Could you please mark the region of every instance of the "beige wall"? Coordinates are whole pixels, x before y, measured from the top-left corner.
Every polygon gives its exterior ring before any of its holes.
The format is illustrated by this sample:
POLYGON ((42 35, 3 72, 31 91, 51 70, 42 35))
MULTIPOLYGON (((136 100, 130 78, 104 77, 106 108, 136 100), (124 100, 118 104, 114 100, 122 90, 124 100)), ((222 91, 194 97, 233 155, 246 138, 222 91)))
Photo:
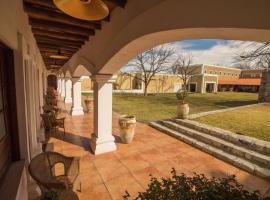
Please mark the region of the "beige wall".
MULTIPOLYGON (((178 76, 174 75, 168 75, 164 74, 166 75, 155 75, 153 79, 150 83, 148 87, 148 92, 151 93, 170 93, 175 92, 175 88, 177 88, 176 84, 181 85, 182 85, 182 81, 181 80, 178 76)), ((134 74, 126 75, 118 75, 117 76, 114 88, 116 90, 135 90, 135 83, 136 79, 134 74)), ((91 79, 82 79, 82 91, 88 91, 92 90, 93 83, 92 83, 91 79)), ((143 91, 143 83, 142 86, 141 90, 143 91)), ((139 81, 140 82, 141 81, 137 79, 137 81, 139 81)))
POLYGON ((156 75, 153 81, 151 81, 148 87, 148 92, 151 93, 171 93, 175 92, 176 84, 182 84, 182 80, 177 76, 169 75, 156 75))
POLYGON ((208 65, 204 65, 204 73, 209 74, 218 75, 219 77, 219 79, 226 80, 235 80, 239 79, 241 72, 241 70, 240 69, 236 69, 224 67, 214 66, 208 65))
POLYGON ((262 71, 264 70, 242 70, 241 73, 241 78, 261 78, 262 76, 262 71))

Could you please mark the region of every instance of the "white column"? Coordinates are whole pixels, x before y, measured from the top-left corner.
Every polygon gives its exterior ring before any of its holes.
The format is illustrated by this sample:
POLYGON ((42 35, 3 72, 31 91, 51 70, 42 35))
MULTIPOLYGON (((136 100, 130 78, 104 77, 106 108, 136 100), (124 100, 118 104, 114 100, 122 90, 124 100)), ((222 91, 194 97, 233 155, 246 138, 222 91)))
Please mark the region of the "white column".
POLYGON ((78 78, 72 78, 72 91, 73 99, 72 97, 73 101, 71 102, 73 102, 72 106, 71 115, 82 115, 84 114, 83 109, 81 105, 81 80, 78 78))
POLYGON ((104 75, 98 74, 100 75, 93 75, 92 79, 94 83, 94 133, 91 138, 91 147, 95 155, 96 154, 100 154, 116 150, 116 146, 114 141, 115 139, 112 133, 112 80, 108 80, 113 76, 111 75, 104 75))
POLYGON ((61 81, 61 97, 64 98, 65 98, 65 78, 62 78, 61 81))
POLYGON ((58 77, 57 81, 58 87, 57 88, 58 94, 61 94, 61 78, 58 77))
POLYGON ((72 101, 72 95, 71 97, 72 91, 71 93, 72 85, 72 80, 71 82, 70 78, 66 78, 65 83, 65 98, 64 102, 67 103, 71 103, 72 101))

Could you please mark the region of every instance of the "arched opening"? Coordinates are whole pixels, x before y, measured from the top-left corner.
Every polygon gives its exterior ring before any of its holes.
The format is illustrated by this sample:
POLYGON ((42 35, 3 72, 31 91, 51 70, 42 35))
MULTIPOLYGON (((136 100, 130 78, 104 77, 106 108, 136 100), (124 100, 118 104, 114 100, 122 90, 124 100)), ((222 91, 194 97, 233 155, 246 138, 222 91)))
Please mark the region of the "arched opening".
POLYGON ((52 87, 53 88, 56 90, 57 90, 57 76, 53 74, 51 74, 47 76, 47 83, 48 87, 52 87))

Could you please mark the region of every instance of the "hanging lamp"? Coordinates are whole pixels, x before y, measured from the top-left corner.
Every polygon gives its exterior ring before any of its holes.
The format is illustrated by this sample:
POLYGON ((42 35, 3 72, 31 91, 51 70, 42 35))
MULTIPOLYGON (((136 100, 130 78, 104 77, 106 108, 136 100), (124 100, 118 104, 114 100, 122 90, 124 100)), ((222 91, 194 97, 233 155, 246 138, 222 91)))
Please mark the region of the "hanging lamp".
POLYGON ((66 14, 75 18, 81 19, 84 20, 99 20, 103 19, 108 16, 109 12, 109 10, 106 4, 101 0, 53 0, 53 1, 57 8, 64 12, 66 14))
POLYGON ((57 59, 62 59, 63 60, 68 59, 68 57, 61 54, 61 50, 59 49, 57 54, 53 55, 50 55, 50 58, 57 59))

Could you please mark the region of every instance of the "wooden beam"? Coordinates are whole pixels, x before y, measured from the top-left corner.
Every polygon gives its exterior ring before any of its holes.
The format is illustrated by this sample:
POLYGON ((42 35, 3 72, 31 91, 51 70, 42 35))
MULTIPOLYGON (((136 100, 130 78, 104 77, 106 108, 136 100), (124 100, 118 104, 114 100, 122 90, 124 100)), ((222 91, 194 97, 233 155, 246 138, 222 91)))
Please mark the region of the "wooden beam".
POLYGON ((115 6, 119 6, 123 8, 124 8, 125 4, 126 4, 127 0, 107 0, 104 2, 109 2, 115 5, 115 6))
MULTIPOLYGON (((45 52, 56 53, 60 50, 57 48, 51 48, 39 46, 39 50, 42 52, 45 52)), ((61 53, 70 54, 72 55, 73 54, 77 51, 68 49, 61 48, 60 49, 61 53)))
POLYGON ((50 22, 43 20, 41 20, 30 18, 30 23, 32 27, 32 28, 36 29, 52 31, 63 32, 73 34, 84 35, 82 36, 94 35, 95 31, 93 29, 89 29, 73 26, 68 26, 61 23, 55 22, 50 22))
POLYGON ((35 38, 38 40, 42 40, 55 41, 57 43, 69 44, 73 46, 79 46, 79 47, 84 44, 84 41, 82 40, 75 40, 63 39, 50 36, 38 35, 34 34, 35 38))
POLYGON ((45 20, 51 22, 56 22, 61 23, 67 25, 71 25, 83 28, 90 29, 101 29, 101 24, 94 23, 88 22, 90 21, 81 20, 71 17, 65 14, 58 13, 50 10, 43 9, 39 7, 34 7, 33 4, 30 4, 26 2, 24 4, 24 8, 25 12, 27 12, 29 17, 32 18, 45 20))
POLYGON ((65 33, 49 31, 47 30, 43 30, 32 28, 32 32, 36 35, 45 36, 56 37, 54 38, 65 39, 79 41, 86 41, 90 38, 88 36, 84 36, 76 34, 65 33))
POLYGON ((47 43, 47 44, 52 46, 56 45, 66 47, 77 48, 79 49, 82 45, 81 43, 77 42, 71 42, 61 41, 63 40, 59 41, 54 39, 45 38, 37 36, 35 37, 38 43, 47 43))
MULTIPOLYGON (((52 58, 50 56, 54 55, 58 55, 58 52, 47 52, 41 51, 41 53, 42 57, 47 58, 52 58)), ((59 55, 64 56, 69 58, 74 54, 68 54, 60 52, 62 53, 59 55)))
POLYGON ((53 65, 63 65, 69 60, 57 60, 49 58, 43 58, 43 61, 48 64, 53 65))
POLYGON ((24 3, 29 3, 43 7, 50 9, 55 9, 56 11, 58 10, 56 6, 54 4, 52 0, 24 0, 24 3))
POLYGON ((75 51, 75 52, 79 50, 79 47, 69 46, 67 46, 62 44, 58 45, 60 44, 52 44, 52 43, 45 41, 47 42, 43 41, 37 41, 38 47, 40 48, 44 47, 42 48, 52 48, 59 49, 63 49, 71 51, 75 51))

